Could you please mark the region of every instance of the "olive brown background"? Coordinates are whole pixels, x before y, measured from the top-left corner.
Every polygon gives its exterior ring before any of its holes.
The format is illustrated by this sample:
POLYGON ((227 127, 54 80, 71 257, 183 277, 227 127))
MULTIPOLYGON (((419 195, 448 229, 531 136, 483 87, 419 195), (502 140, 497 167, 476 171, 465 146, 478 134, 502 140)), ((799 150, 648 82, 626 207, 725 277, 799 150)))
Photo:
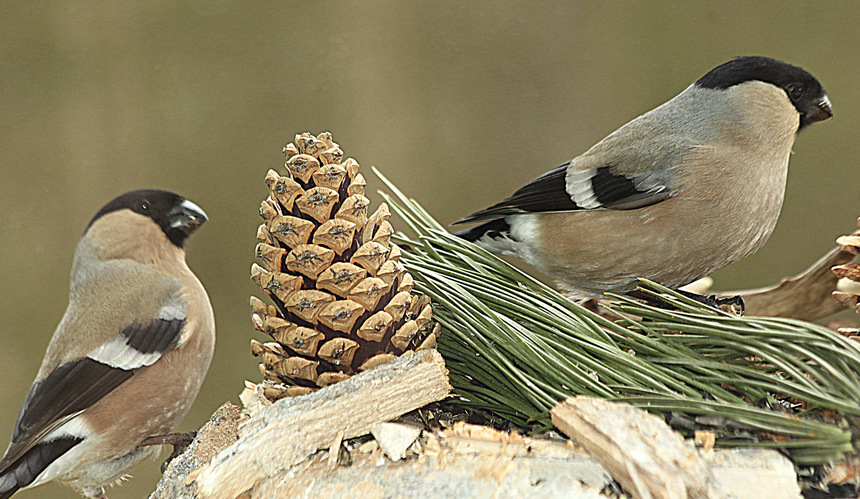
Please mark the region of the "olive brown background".
MULTIPOLYGON (((164 0, 120 2, 9 2, 0 7, 0 339, 0 447, 4 447, 49 338, 66 307, 72 251, 89 219, 105 202, 128 190, 150 187, 174 190, 202 206, 212 219, 188 243, 188 261, 209 291, 216 313, 219 340, 210 373, 182 430, 198 428, 223 401, 237 401, 244 379, 260 379, 247 342, 260 337, 249 324, 248 295, 260 294, 248 278, 266 170, 283 166, 281 147, 300 131, 331 131, 344 151, 362 164, 374 207, 380 185, 368 168, 373 164, 445 224, 508 195, 525 182, 575 156, 630 119, 673 97, 711 68, 737 55, 768 55, 803 66, 820 79, 834 104, 835 118, 806 130, 796 142, 783 214, 771 241, 756 255, 715 274, 718 289, 762 286, 799 271, 833 245, 833 238, 853 230, 860 207, 856 176, 860 144, 860 10, 854 2, 461 2, 265 2, 164 0)), ((142 497, 155 487, 160 459, 135 468, 133 480, 108 491, 111 499, 142 497)), ((76 497, 71 491, 53 484, 19 494, 21 498, 76 497)))

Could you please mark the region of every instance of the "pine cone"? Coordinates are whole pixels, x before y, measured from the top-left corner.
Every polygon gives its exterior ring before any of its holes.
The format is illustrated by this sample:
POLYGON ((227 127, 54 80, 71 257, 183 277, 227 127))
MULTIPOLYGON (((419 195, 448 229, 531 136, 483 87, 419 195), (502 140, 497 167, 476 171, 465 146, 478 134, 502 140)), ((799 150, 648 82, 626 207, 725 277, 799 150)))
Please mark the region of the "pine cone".
POLYGON ((390 212, 384 203, 368 218, 369 201, 364 195, 365 181, 354 158, 343 159, 343 153, 327 131, 317 137, 304 133, 295 137, 295 143, 284 147, 287 176, 270 169, 265 179, 271 195, 261 203, 260 214, 264 220, 257 232, 256 256, 260 262, 252 265, 251 277, 275 304, 269 306, 256 297, 251 297, 252 319, 255 328, 270 335, 275 341, 264 343, 251 340, 252 354, 262 358, 263 392, 270 400, 309 393, 410 352, 434 347, 439 326, 432 318, 429 297, 412 294, 413 279, 400 262, 400 249, 389 241, 394 231, 389 221, 390 212))

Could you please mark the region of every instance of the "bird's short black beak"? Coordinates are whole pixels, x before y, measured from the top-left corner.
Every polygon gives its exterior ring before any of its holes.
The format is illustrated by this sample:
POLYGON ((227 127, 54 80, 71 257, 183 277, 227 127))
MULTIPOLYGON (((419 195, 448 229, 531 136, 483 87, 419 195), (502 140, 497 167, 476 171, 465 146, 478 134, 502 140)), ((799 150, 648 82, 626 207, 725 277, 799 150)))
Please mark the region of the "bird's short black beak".
POLYGON ((168 214, 169 221, 171 229, 178 230, 188 235, 209 219, 201 208, 191 201, 185 200, 172 209, 168 214))
POLYGON ((829 98, 825 95, 810 104, 808 109, 801 117, 801 129, 808 125, 829 119, 833 116, 833 112, 829 98))
POLYGON ((815 106, 809 117, 811 122, 823 121, 832 117, 833 113, 829 98, 826 95, 817 101, 815 106))

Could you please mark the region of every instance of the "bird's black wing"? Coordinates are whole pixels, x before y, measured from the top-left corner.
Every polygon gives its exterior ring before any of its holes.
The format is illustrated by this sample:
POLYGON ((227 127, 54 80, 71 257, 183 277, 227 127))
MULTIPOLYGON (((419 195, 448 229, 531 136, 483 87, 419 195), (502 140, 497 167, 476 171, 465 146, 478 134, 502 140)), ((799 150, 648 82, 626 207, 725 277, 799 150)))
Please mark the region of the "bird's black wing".
POLYGON ((611 165, 607 165, 592 169, 569 172, 569 162, 550 171, 530 182, 518 190, 510 197, 488 208, 479 211, 457 222, 455 224, 497 219, 513 214, 547 212, 558 212, 603 209, 623 210, 640 208, 660 202, 671 196, 667 183, 668 179, 667 170, 662 170, 630 175, 615 173, 611 165))

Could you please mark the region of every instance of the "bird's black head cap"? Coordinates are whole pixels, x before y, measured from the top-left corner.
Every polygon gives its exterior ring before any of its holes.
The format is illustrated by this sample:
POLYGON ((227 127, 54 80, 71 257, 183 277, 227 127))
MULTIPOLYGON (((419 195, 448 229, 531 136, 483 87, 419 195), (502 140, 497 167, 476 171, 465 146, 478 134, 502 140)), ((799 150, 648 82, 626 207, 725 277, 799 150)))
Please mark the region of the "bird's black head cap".
POLYGON ((160 227, 168 239, 176 246, 182 248, 188 237, 198 227, 207 220, 205 213, 196 205, 179 195, 169 191, 150 189, 130 191, 114 199, 105 205, 93 218, 88 225, 87 229, 100 218, 112 212, 127 209, 150 218, 160 227))
POLYGON ((817 79, 804 69, 775 59, 759 56, 747 56, 734 59, 714 68, 697 81, 696 85, 702 88, 719 89, 726 89, 736 85, 751 81, 760 81, 772 84, 784 90, 790 100, 801 115, 800 128, 832 116, 832 111, 824 89, 817 79))

